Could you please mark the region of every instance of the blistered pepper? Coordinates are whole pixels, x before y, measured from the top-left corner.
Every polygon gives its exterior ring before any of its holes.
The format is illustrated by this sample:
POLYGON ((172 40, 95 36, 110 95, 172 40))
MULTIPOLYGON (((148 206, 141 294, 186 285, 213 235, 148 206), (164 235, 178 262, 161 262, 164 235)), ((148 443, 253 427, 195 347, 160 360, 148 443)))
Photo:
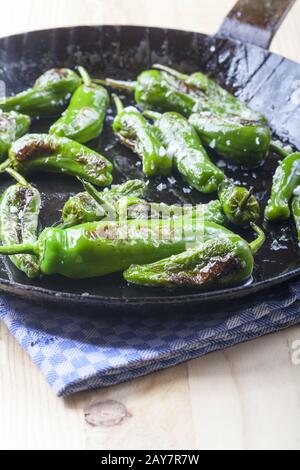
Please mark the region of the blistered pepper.
MULTIPOLYGON (((7 246, 31 243, 35 243, 37 240, 38 221, 41 204, 41 200, 39 191, 23 181, 23 182, 8 187, 1 196, 0 205, 0 237, 3 244, 7 246)), ((38 277, 40 273, 39 260, 34 254, 20 254, 10 256, 11 260, 16 267, 23 272, 30 278, 38 277)))
POLYGON ((102 132, 105 118, 109 102, 109 97, 105 88, 92 82, 87 72, 82 67, 78 67, 83 79, 83 84, 77 88, 72 97, 69 106, 60 119, 51 126, 50 133, 59 136, 66 137, 81 143, 85 143, 98 137, 102 132))
POLYGON ((212 163, 201 142, 195 130, 184 117, 177 113, 171 112, 162 114, 146 111, 145 115, 150 118, 155 119, 154 127, 160 140, 166 149, 167 153, 174 163, 176 169, 192 187, 203 193, 210 193, 216 191, 219 185, 225 178, 224 174, 217 166, 212 163))
POLYGON ((122 223, 103 221, 81 225, 68 229, 52 228, 44 229, 37 242, 22 245, 0 246, 0 255, 32 254, 38 257, 41 274, 60 274, 67 277, 80 279, 100 276, 127 269, 131 264, 148 264, 180 253, 209 239, 232 236, 233 232, 208 220, 183 219, 151 220, 141 221, 133 220, 122 223))
POLYGON ((259 236, 255 241, 249 244, 239 236, 232 233, 222 237, 208 240, 197 247, 148 265, 134 265, 124 272, 124 277, 128 282, 139 285, 156 287, 160 286, 167 287, 187 287, 199 289, 220 288, 237 285, 249 279, 252 275, 254 262, 253 256, 262 245, 264 243, 265 237, 262 231, 256 228, 259 236))
POLYGON ((293 153, 280 161, 273 178, 273 182, 272 186, 271 195, 265 210, 265 218, 270 221, 288 220, 290 217, 290 209, 289 204, 294 192, 295 188, 300 185, 300 153, 293 153))
POLYGON ((72 94, 81 84, 81 79, 74 71, 64 68, 59 69, 52 69, 46 72, 37 79, 33 87, 18 94, 0 100, 0 109, 4 111, 16 111, 34 117, 50 117, 59 115, 66 107, 70 99, 72 94))
POLYGON ((177 85, 179 89, 183 89, 197 98, 201 104, 201 110, 207 112, 217 115, 224 116, 235 116, 244 120, 263 121, 267 121, 264 115, 252 109, 245 103, 241 101, 222 87, 216 82, 200 72, 195 72, 190 75, 186 75, 171 68, 160 64, 155 64, 153 67, 158 70, 163 71, 172 76, 178 83, 177 85))
POLYGON ((295 224, 297 232, 298 240, 298 244, 300 247, 300 187, 297 187, 294 193, 292 201, 292 211, 293 217, 295 224))
POLYGON ((204 144, 214 149, 219 155, 234 161, 237 164, 247 168, 253 168, 262 164, 267 156, 270 147, 271 135, 269 127, 265 124, 258 121, 248 121, 233 117, 228 118, 207 113, 195 114, 190 115, 189 121, 195 128, 201 139, 204 144))
POLYGON ((62 137, 53 136, 45 134, 28 134, 15 142, 12 146, 9 153, 9 159, 0 166, 0 171, 10 166, 22 174, 38 172, 48 172, 68 174, 74 176, 82 178, 98 186, 106 186, 111 184, 112 180, 112 164, 102 155, 72 140, 62 137))
POLYGON ((0 160, 2 160, 7 154, 13 142, 25 134, 29 129, 31 121, 29 116, 14 112, 4 112, 0 111, 0 160))
POLYGON ((114 100, 117 108, 117 115, 114 121, 113 126, 114 133, 118 136, 122 143, 131 149, 142 159, 143 165, 143 172, 148 176, 153 176, 157 174, 164 175, 169 175, 172 170, 172 160, 168 155, 165 149, 157 137, 152 127, 138 110, 133 107, 128 107, 124 109, 119 97, 114 96, 114 100))

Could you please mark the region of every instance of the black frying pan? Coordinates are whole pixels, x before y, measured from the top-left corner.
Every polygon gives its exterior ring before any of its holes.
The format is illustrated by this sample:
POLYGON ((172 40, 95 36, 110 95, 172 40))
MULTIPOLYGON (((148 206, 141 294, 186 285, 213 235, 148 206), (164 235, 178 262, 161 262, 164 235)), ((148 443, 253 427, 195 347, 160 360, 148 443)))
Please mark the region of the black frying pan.
MULTIPOLYGON (((5 81, 8 94, 20 91, 31 85, 38 75, 51 67, 83 65, 96 77, 135 78, 139 72, 158 62, 169 65, 186 72, 202 70, 266 115, 269 119, 274 135, 300 149, 300 107, 295 98, 295 81, 300 78, 300 65, 266 51, 275 31, 295 0, 241 0, 230 13, 217 36, 207 36, 199 33, 157 28, 122 26, 76 27, 33 32, 0 39, 0 79, 5 81)), ((203 302, 244 296, 280 283, 300 274, 300 255, 293 223, 284 226, 265 226, 268 241, 257 256, 253 280, 245 285, 220 291, 203 292, 176 290, 152 289, 129 286, 123 281, 121 274, 83 281, 68 280, 58 277, 29 280, 6 259, 0 258, 0 289, 26 298, 64 302, 68 304, 97 305, 115 307, 125 303, 129 307, 179 306, 198 305, 203 302)), ((32 178, 32 182, 40 189, 43 199, 42 224, 47 227, 59 219, 62 206, 71 193, 81 190, 80 185, 70 177, 45 175, 32 178)), ((132 178, 143 178, 141 167, 136 165, 137 158, 115 141, 111 131, 112 114, 109 114, 103 137, 92 145, 111 158, 115 165, 114 178, 115 183, 132 178)), ((270 154, 264 167, 248 174, 227 163, 222 162, 228 175, 241 182, 253 187, 264 208, 270 191, 271 179, 277 164, 277 156, 270 154)), ((166 190, 159 192, 157 187, 162 180, 158 178, 151 181, 148 195, 151 200, 172 203, 186 203, 205 202, 206 198, 195 191, 190 191, 178 176, 176 184, 165 181, 166 190)), ((49 122, 41 121, 35 124, 33 131, 47 131, 49 122)), ((12 181, 1 179, 2 189, 12 181)), ((217 155, 212 155, 213 160, 218 161, 217 155)))

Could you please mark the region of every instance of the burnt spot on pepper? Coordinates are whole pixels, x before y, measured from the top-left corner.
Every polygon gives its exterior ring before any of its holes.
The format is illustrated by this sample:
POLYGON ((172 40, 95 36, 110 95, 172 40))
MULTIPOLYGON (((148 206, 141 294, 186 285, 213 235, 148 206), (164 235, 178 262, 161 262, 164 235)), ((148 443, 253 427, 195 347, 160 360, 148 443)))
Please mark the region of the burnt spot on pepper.
POLYGON ((212 257, 205 267, 201 269, 196 273, 185 273, 187 272, 171 273, 168 280, 176 285, 183 285, 189 287, 194 287, 206 285, 215 283, 221 278, 225 276, 230 275, 237 273, 241 267, 241 262, 233 253, 229 253, 224 256, 220 256, 212 257))
POLYGON ((32 141, 25 142, 23 146, 19 148, 15 155, 15 159, 20 162, 24 161, 38 157, 45 156, 49 156, 53 155, 56 151, 56 147, 52 143, 41 140, 30 140, 32 141))
POLYGON ((100 157, 95 154, 88 154, 84 155, 80 154, 76 156, 76 160, 82 165, 92 165, 96 167, 98 169, 103 170, 108 166, 108 162, 104 159, 100 157))

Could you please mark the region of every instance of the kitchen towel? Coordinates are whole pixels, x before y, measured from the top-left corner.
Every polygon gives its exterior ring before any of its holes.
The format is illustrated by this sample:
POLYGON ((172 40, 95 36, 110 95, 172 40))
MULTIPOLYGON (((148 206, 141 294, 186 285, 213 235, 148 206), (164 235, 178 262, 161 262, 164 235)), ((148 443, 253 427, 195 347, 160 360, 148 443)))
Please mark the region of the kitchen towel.
POLYGON ((300 322, 300 281, 298 280, 248 298, 224 302, 220 305, 207 305, 192 312, 187 308, 169 313, 146 314, 142 311, 126 314, 126 303, 117 315, 102 309, 87 312, 65 311, 63 307, 36 304, 6 295, 2 295, 0 303, 0 317, 20 344, 29 354, 58 396, 67 396, 77 392, 120 383, 197 357, 218 350, 285 328, 300 322))

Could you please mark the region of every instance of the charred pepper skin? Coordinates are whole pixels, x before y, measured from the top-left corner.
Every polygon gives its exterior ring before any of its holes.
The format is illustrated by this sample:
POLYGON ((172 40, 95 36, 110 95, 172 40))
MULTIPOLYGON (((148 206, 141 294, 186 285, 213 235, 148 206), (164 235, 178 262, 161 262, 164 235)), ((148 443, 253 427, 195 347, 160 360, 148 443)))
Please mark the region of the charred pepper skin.
POLYGON ((49 228, 44 230, 40 236, 37 242, 20 245, 0 246, 0 255, 33 254, 38 256, 41 273, 46 275, 59 274, 69 278, 78 279, 90 278, 128 269, 130 265, 139 263, 146 264, 160 260, 185 251, 189 248, 210 239, 231 236, 231 231, 212 222, 202 220, 197 222, 193 219, 181 219, 177 220, 155 220, 139 221, 133 220, 122 223, 103 221, 80 225, 69 229, 49 228))
POLYGON ((13 111, 9 112, 4 112, 0 111, 0 160, 2 160, 7 154, 13 142, 25 134, 29 129, 31 122, 30 117, 13 111))
POLYGON ((178 82, 178 87, 197 97, 201 105, 202 111, 208 112, 217 115, 230 117, 235 116, 245 120, 262 121, 266 122, 267 120, 263 114, 252 109, 245 103, 241 101, 222 87, 216 82, 200 72, 196 72, 190 75, 183 74, 169 67, 159 64, 155 64, 153 67, 170 75, 178 82))
POLYGON ((258 220, 260 215, 260 207, 258 202, 254 195, 245 187, 237 186, 230 180, 226 180, 220 185, 218 193, 223 211, 226 217, 232 224, 243 227, 246 227, 258 220))
POLYGON ((195 130, 184 117, 177 113, 171 112, 162 114, 152 113, 146 110, 145 115, 155 119, 154 127, 160 140, 166 149, 169 156, 173 161, 176 169, 191 186, 202 193, 210 193, 216 191, 219 185, 225 178, 224 174, 217 166, 212 163, 201 142, 195 130))
POLYGON ((254 265, 253 252, 262 246, 265 239, 264 234, 260 231, 259 239, 254 242, 254 246, 248 243, 239 236, 232 233, 222 237, 208 240, 200 244, 195 248, 148 265, 141 266, 141 265, 132 266, 124 272, 124 277, 127 282, 139 285, 157 287, 185 287, 194 288, 200 290, 212 288, 221 288, 240 284, 250 278, 252 274, 254 265))
MULTIPOLYGON (((10 186, 2 195, 0 202, 0 237, 3 245, 10 245, 31 243, 35 243, 37 239, 38 220, 41 204, 41 199, 38 190, 30 186, 26 186, 19 184, 10 186)), ((30 278, 35 278, 40 275, 39 262, 38 258, 34 255, 30 254, 10 255, 10 259, 17 268, 23 272, 30 278)))
POLYGON ((265 218, 269 221, 284 221, 289 219, 291 214, 289 204, 295 189, 300 183, 300 153, 294 153, 280 161, 273 178, 273 182, 270 199, 265 210, 265 218))
POLYGON ((122 104, 118 97, 114 96, 114 100, 117 108, 118 113, 113 124, 113 130, 123 144, 131 149, 142 159, 143 165, 143 170, 144 174, 151 177, 158 174, 163 175, 169 175, 172 171, 172 161, 167 154, 165 149, 157 137, 152 127, 138 110, 132 106, 124 109, 122 104))
POLYGON ((271 133, 269 127, 264 123, 257 121, 247 121, 234 117, 226 117, 203 113, 201 114, 192 114, 189 119, 190 124, 195 128, 201 139, 204 144, 214 149, 220 155, 235 162, 237 164, 246 168, 254 168, 263 164, 269 151, 271 139, 271 133))
POLYGON ((116 185, 109 189, 98 193, 98 201, 87 191, 79 193, 68 200, 65 204, 62 213, 63 223, 70 225, 78 225, 83 223, 99 221, 107 217, 107 204, 115 206, 115 205, 119 199, 125 196, 130 196, 137 198, 144 196, 147 186, 145 182, 138 180, 130 180, 123 184, 116 185))
POLYGON ((81 72, 84 83, 77 88, 72 96, 70 103, 67 109, 59 120, 50 127, 50 134, 69 138, 80 143, 86 143, 96 138, 101 135, 109 103, 109 96, 105 88, 99 85, 92 83, 90 77, 84 69, 79 68, 81 72))
POLYGON ((63 137, 58 137, 45 134, 28 134, 14 143, 11 148, 9 154, 9 160, 11 165, 14 169, 22 174, 28 174, 36 172, 50 172, 67 174, 85 179, 93 184, 100 186, 109 186, 112 182, 112 164, 103 156, 79 143, 63 137))
POLYGON ((4 111, 16 111, 34 117, 54 117, 59 115, 66 107, 73 93, 81 85, 81 79, 74 71, 64 68, 59 69, 52 69, 46 72, 37 79, 33 87, 16 95, 0 100, 0 108, 4 111))

